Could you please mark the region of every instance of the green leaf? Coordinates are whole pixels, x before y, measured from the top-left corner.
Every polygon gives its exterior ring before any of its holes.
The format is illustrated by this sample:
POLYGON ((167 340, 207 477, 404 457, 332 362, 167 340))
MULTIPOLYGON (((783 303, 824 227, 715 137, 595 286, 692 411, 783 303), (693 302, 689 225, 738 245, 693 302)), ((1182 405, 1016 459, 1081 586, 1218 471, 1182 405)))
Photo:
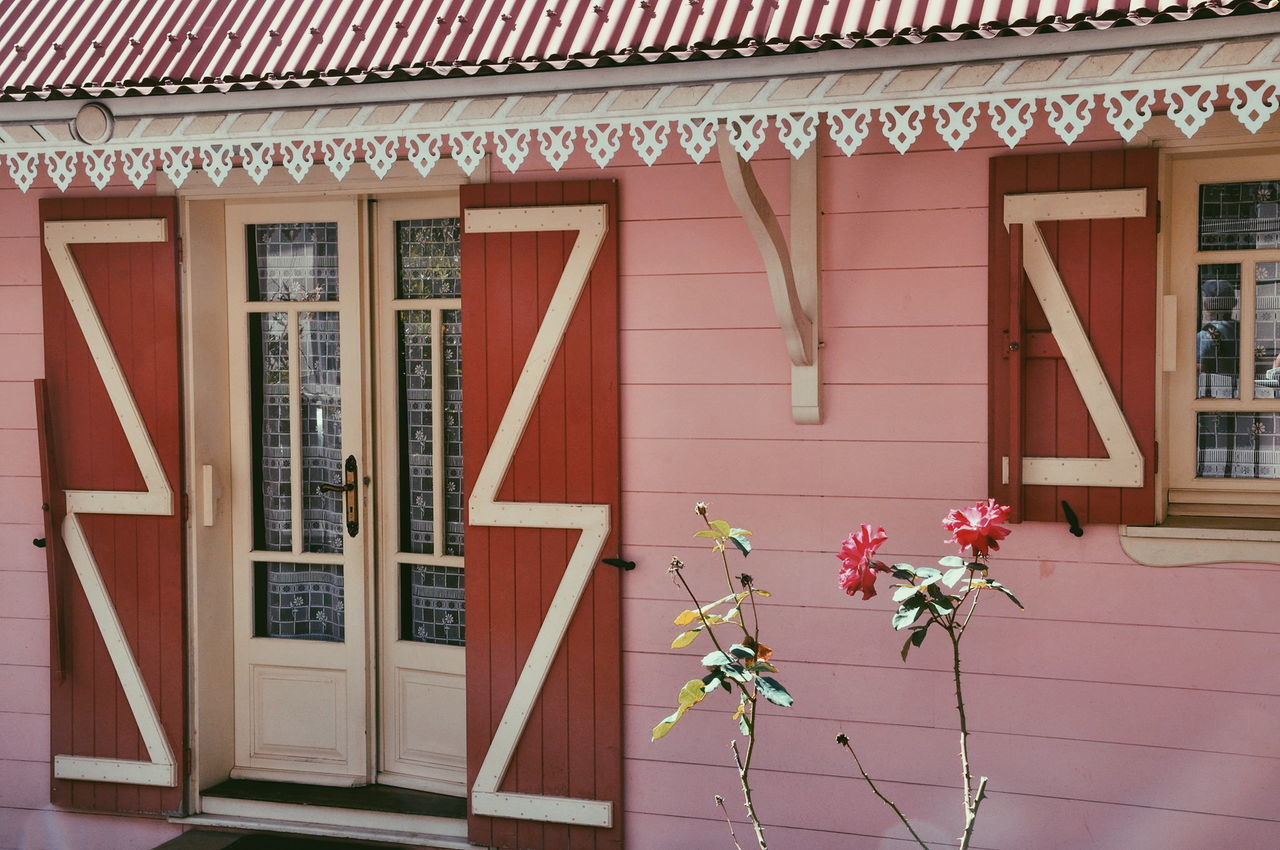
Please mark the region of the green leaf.
POLYGON ((793 698, 787 690, 775 679, 765 676, 760 676, 757 681, 757 690, 765 696, 768 701, 787 708, 793 704, 793 698))
POLYGON ((656 741, 665 736, 685 712, 683 707, 663 720, 653 728, 651 740, 656 741))
POLYGON ((935 584, 928 584, 927 590, 929 597, 929 604, 932 609, 940 614, 946 614, 954 610, 954 601, 940 590, 935 584))
POLYGON ((1025 609, 1023 605, 1011 591, 1001 583, 987 579, 986 584, 987 585, 1009 597, 1020 609, 1025 609))
POLYGON ((899 579, 914 579, 916 576, 916 571, 913 565, 903 563, 898 564, 893 564, 890 569, 893 577, 899 579))
POLYGON ((919 588, 911 585, 904 585, 898 587, 894 592, 892 597, 894 602, 901 602, 919 592, 919 588))
MULTIPOLYGON (((771 597, 772 593, 766 590, 757 589, 753 589, 752 592, 759 596, 764 597, 771 597)), ((744 596, 748 594, 743 594, 744 596)))
POLYGON ((930 580, 928 579, 938 580, 942 575, 941 571, 931 567, 921 567, 916 570, 916 573, 919 578, 923 580, 930 580))
POLYGON ((758 662, 750 666, 750 670, 757 673, 762 672, 778 672, 777 668, 768 662, 758 662))
POLYGON ((910 640, 915 647, 920 647, 924 641, 928 631, 928 625, 921 627, 914 627, 910 640))
POLYGON ((729 523, 723 520, 715 520, 710 523, 711 526, 717 533, 719 537, 727 537, 731 534, 732 529, 729 523))
POLYGON ((721 686, 724 680, 720 677, 712 676, 708 680, 704 680, 703 688, 704 694, 708 694, 721 686))
POLYGON ((734 659, 730 657, 720 650, 716 650, 702 657, 700 663, 706 667, 716 667, 734 663, 734 659))
POLYGON ((678 649, 689 646, 704 628, 700 626, 681 633, 671 642, 671 648, 678 649))
POLYGON ((720 537, 714 530, 706 529, 693 533, 694 538, 710 538, 714 539, 720 537))
POLYGON ((737 719, 740 731, 744 735, 750 735, 750 727, 745 713, 738 715, 737 719))
POLYGON ((949 570, 943 574, 941 581, 949 587, 954 587, 966 574, 968 570, 965 566, 959 566, 949 570))
POLYGON ((743 537, 737 534, 732 534, 729 538, 738 550, 741 551, 744 557, 749 555, 752 549, 750 542, 743 537))
POLYGON ((900 630, 910 625, 916 621, 925 613, 926 600, 921 594, 915 594, 903 603, 893 617, 891 622, 895 630, 900 630))
POLYGON ((730 531, 730 536, 751 536, 752 534, 751 530, 736 528, 732 528, 730 531))
POLYGON ((956 556, 946 556, 938 560, 938 565, 946 567, 965 567, 966 563, 963 558, 956 556))
POLYGON ((729 654, 733 656, 737 659, 754 658, 756 654, 753 650, 741 644, 733 644, 729 649, 729 654))
POLYGON ((740 683, 745 684, 752 680, 756 676, 746 670, 741 664, 733 663, 721 666, 721 669, 727 677, 732 679, 740 683))

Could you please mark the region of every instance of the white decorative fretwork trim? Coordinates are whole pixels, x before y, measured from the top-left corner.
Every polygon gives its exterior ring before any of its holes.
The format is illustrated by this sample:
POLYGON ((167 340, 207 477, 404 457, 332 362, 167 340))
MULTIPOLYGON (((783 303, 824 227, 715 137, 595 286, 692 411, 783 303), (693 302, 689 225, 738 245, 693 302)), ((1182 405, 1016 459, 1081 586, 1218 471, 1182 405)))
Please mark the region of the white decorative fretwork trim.
POLYGON ((277 165, 300 183, 315 165, 342 181, 359 161, 381 179, 398 160, 407 160, 425 177, 443 157, 452 158, 465 174, 472 175, 487 154, 514 174, 535 154, 558 171, 579 148, 603 169, 626 147, 650 166, 674 149, 701 163, 714 146, 718 128, 725 127, 734 150, 747 161, 772 137, 794 158, 802 157, 823 131, 845 155, 852 155, 875 130, 904 155, 929 131, 955 151, 972 142, 985 125, 1001 143, 1015 148, 1043 124, 1065 144, 1074 144, 1092 126, 1131 142, 1161 113, 1190 139, 1224 106, 1248 133, 1258 133, 1280 110, 1280 36, 1052 58, 1034 57, 926 68, 863 70, 750 82, 709 79, 701 85, 674 84, 640 88, 573 91, 352 106, 320 106, 263 112, 117 117, 114 138, 94 147, 76 141, 63 123, 0 122, 0 171, 25 193, 42 174, 63 191, 82 173, 98 188, 123 179, 140 187, 158 171, 178 188, 197 170, 214 186, 221 186, 233 168, 240 167, 258 184, 277 165))

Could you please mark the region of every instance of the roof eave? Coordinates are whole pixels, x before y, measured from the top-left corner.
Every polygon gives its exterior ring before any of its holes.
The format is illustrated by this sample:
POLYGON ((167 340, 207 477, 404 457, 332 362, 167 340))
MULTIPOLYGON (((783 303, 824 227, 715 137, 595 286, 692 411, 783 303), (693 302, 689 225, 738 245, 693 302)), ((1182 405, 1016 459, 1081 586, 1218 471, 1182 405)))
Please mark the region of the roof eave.
MULTIPOLYGON (((833 49, 746 57, 727 55, 722 58, 654 62, 616 67, 509 73, 481 73, 464 77, 437 77, 403 81, 368 80, 360 83, 332 84, 316 81, 304 87, 243 91, 152 94, 103 98, 117 117, 191 114, 209 111, 243 111, 278 108, 286 98, 290 107, 335 106, 417 100, 597 90, 613 88, 806 76, 852 71, 978 63, 1033 56, 1056 57, 1140 47, 1166 46, 1255 36, 1266 37, 1280 33, 1280 14, 1249 14, 1206 20, 1155 23, 1095 30, 854 49, 833 49), (715 71, 709 74, 708 63, 715 62, 715 71)), ((62 97, 0 103, 0 121, 42 121, 70 119, 85 102, 85 97, 62 97)))

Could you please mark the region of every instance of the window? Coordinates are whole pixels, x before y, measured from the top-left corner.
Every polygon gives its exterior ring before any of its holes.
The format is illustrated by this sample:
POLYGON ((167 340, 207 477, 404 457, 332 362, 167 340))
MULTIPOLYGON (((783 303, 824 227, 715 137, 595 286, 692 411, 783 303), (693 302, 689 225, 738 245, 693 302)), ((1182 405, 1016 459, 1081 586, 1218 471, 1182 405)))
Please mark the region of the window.
POLYGON ((1169 434, 1167 516, 1208 518, 1256 520, 1245 525, 1272 527, 1257 520, 1280 520, 1280 161, 1275 156, 1238 156, 1174 159, 1171 164, 1171 226, 1168 232, 1166 287, 1176 301, 1176 326, 1164 353, 1166 421, 1169 434))

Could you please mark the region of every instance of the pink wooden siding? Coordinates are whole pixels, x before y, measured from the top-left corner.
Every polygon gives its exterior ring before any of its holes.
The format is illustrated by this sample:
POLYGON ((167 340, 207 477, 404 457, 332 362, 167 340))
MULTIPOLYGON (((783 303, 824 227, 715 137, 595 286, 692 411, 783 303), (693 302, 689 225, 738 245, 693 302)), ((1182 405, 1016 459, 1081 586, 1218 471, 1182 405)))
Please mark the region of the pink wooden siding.
MULTIPOLYGON (((943 645, 928 645, 903 666, 886 593, 867 603, 846 598, 836 589, 834 548, 862 520, 886 525, 891 556, 924 563, 947 552, 939 520, 947 508, 986 495, 986 265, 988 160, 1009 150, 989 134, 956 154, 927 132, 920 151, 903 157, 875 138, 850 161, 827 145, 822 174, 826 424, 816 428, 791 423, 787 363, 758 258, 726 195, 718 170, 668 157, 649 169, 630 159, 602 172, 621 182, 624 550, 639 566, 624 577, 626 847, 643 850, 728 843, 710 794, 721 793, 737 816, 741 799, 726 744, 732 727, 727 700, 708 699, 662 743, 648 736, 696 665, 697 652, 667 649, 683 599, 664 571, 673 552, 705 568, 707 593, 718 587, 713 565, 692 540, 694 500, 755 531, 757 548, 746 567, 774 595, 767 623, 797 706, 768 713, 754 784, 773 844, 810 850, 906 846, 904 830, 863 785, 833 736, 850 733, 891 796, 915 813, 928 841, 943 841, 960 830, 953 702, 943 645)), ((1268 606, 1280 590, 1280 567, 1231 565, 1172 570, 1136 566, 1122 553, 1114 527, 1094 526, 1079 540, 1059 524, 1025 523, 1001 550, 1000 570, 1028 606, 1026 612, 988 600, 967 656, 975 765, 993 781, 975 846, 986 848, 1265 848, 1280 831, 1273 791, 1280 776, 1280 664, 1268 606)), ((765 187, 786 212, 784 152, 773 149, 753 158, 765 187)), ((603 173, 580 158, 560 176, 594 176, 603 173)), ((1114 141, 1084 139, 1074 149, 1107 149, 1114 141)), ((1062 149, 1048 141, 1026 151, 1062 149)))
MULTIPOLYGON (((625 845, 630 850, 726 846, 727 836, 709 795, 720 792, 737 815, 738 795, 726 745, 732 727, 725 699, 699 706, 663 743, 647 739, 696 663, 696 652, 667 649, 682 601, 664 571, 673 552, 712 572, 692 540, 695 499, 756 532, 757 549, 747 563, 761 585, 775 591, 766 620, 797 706, 767 713, 756 777, 760 807, 775 847, 856 850, 906 845, 900 825, 860 783, 832 739, 839 730, 851 734, 892 797, 914 812, 929 841, 953 837, 960 824, 952 713, 942 646, 929 643, 904 666, 888 623, 888 594, 863 603, 836 590, 833 549, 856 522, 883 523, 891 535, 885 553, 921 563, 945 553, 939 520, 947 507, 986 495, 986 189, 989 158, 1008 151, 986 130, 955 154, 927 130, 919 151, 902 157, 874 138, 851 161, 828 147, 823 165, 826 373, 824 426, 796 426, 790 421, 788 369, 760 267, 713 163, 694 167, 675 155, 647 169, 631 154, 603 172, 580 156, 554 179, 613 177, 620 181, 622 270, 623 550, 639 567, 623 576, 625 845)), ((1157 569, 1136 566, 1122 553, 1114 530, 1094 526, 1079 540, 1057 524, 1025 523, 1000 551, 999 568, 1027 605, 1026 613, 990 599, 967 656, 975 767, 993 778, 975 846, 988 849, 1125 848, 1263 850, 1280 834, 1275 789, 1280 781, 1280 656, 1272 612, 1280 591, 1280 567, 1269 564, 1157 569)), ((23 638, 0 648, 0 847, 147 848, 167 823, 54 813, 27 788, 45 786, 48 756, 39 734, 47 712, 43 558, 26 544, 39 529, 30 459, 3 454, 0 471, 0 624, 23 638)), ((0 331, 0 431, 32 428, 29 382, 41 369, 38 311, 0 331)), ((38 276, 34 199, 0 193, 6 263, 0 271, 0 316, 31 298, 38 276)), ((784 190, 782 151, 766 149, 755 158, 768 191, 784 190)), ((1114 147, 1111 138, 1076 142, 1080 149, 1114 147)), ((518 180, 546 180, 550 174, 521 171, 518 180)))

